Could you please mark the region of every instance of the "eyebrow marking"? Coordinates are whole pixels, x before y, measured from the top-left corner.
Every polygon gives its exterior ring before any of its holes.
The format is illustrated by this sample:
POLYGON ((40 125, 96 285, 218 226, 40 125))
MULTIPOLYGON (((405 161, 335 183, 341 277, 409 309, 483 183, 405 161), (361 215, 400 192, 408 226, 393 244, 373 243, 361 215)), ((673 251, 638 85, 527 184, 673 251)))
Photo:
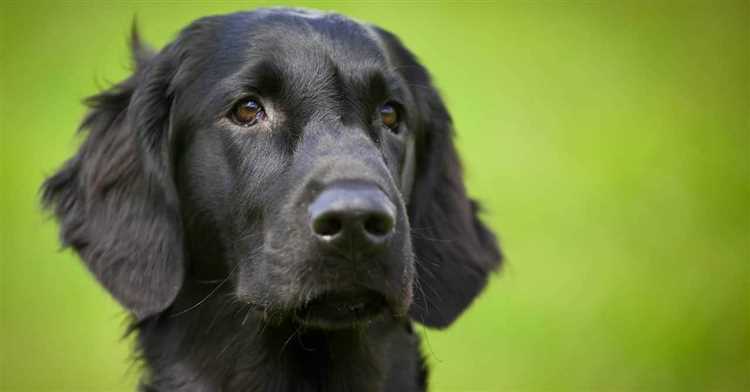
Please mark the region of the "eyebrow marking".
POLYGON ((244 67, 236 74, 238 80, 243 87, 253 89, 268 95, 274 94, 282 89, 284 81, 284 73, 275 61, 261 60, 244 67))

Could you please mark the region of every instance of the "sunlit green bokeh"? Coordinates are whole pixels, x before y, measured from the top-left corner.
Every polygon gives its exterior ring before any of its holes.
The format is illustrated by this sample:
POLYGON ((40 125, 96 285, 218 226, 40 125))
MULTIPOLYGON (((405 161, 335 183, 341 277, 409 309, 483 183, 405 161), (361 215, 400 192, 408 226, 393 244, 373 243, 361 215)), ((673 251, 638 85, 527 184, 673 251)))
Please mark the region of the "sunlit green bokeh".
MULTIPOLYGON (((383 26, 399 35, 431 70, 454 117, 471 195, 484 202, 487 222, 500 234, 508 262, 470 311, 447 331, 424 331, 424 349, 432 368, 430 383, 436 391, 498 391, 617 390, 662 391, 750 391, 750 2, 700 1, 665 3, 621 1, 553 2, 484 3, 302 3, 297 5, 333 10, 383 26)), ((74 131, 85 110, 80 99, 128 75, 127 35, 135 14, 147 41, 160 48, 182 27, 199 16, 255 8, 259 3, 113 4, 106 2, 1 2, 0 6, 0 295, 0 391, 133 391, 139 369, 131 363, 129 341, 121 339, 126 316, 70 252, 58 252, 56 224, 39 211, 37 190, 42 180, 76 150, 74 131)))

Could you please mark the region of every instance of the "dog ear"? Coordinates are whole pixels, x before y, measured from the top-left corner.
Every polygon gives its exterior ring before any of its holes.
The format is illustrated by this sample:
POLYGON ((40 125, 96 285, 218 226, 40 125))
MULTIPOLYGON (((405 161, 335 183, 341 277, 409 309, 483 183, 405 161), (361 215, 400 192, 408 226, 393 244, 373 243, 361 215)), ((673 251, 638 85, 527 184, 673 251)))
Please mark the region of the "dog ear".
POLYGON ((61 239, 64 246, 73 248, 104 287, 139 320, 163 311, 171 304, 181 287, 184 273, 184 263, 181 225, 175 187, 172 179, 167 145, 170 102, 168 87, 175 70, 174 62, 165 50, 156 56, 141 44, 134 27, 132 45, 136 68, 132 77, 85 101, 91 109, 79 128, 87 134, 76 155, 42 185, 43 206, 53 210, 61 225, 61 239))
POLYGON ((494 236, 478 217, 478 204, 470 199, 466 193, 459 158, 453 142, 452 120, 428 73, 394 35, 378 29, 391 62, 410 87, 418 108, 419 125, 416 131, 416 166, 410 198, 407 202, 412 233, 412 242, 416 256, 417 279, 414 302, 410 310, 411 317, 428 326, 441 328, 450 325, 468 306, 486 284, 488 273, 500 265, 501 254, 494 236))

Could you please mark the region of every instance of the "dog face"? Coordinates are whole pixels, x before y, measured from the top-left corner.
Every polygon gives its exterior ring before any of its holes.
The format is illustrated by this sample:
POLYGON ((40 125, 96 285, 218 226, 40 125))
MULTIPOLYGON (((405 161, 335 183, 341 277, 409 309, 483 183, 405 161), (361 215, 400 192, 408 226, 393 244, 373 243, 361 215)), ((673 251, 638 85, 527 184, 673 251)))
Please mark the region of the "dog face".
POLYGON ((242 15, 224 18, 221 29, 235 34, 218 34, 212 25, 189 39, 210 55, 183 71, 190 75, 184 85, 175 86, 173 133, 180 147, 176 149, 177 189, 186 225, 186 237, 194 255, 210 243, 212 259, 226 260, 232 270, 238 298, 262 309, 265 315, 292 314, 305 323, 330 327, 364 321, 386 309, 403 316, 411 303, 414 268, 406 208, 399 187, 410 129, 408 113, 415 109, 406 82, 394 73, 372 30, 339 17, 267 12, 249 17, 242 15), (203 39, 205 33, 218 40, 203 39))
POLYGON ((276 9, 205 18, 193 23, 157 55, 147 54, 134 38, 137 70, 131 78, 90 100, 92 110, 82 126, 90 131, 78 154, 45 183, 44 198, 61 220, 63 242, 74 248, 105 287, 140 319, 165 311, 186 288, 186 281, 226 277, 237 300, 254 305, 270 321, 290 319, 312 328, 352 328, 386 312, 439 327, 450 324, 484 286, 487 274, 501 259, 494 237, 477 218, 477 206, 467 198, 452 138, 451 120, 426 71, 391 33, 332 14, 276 9))

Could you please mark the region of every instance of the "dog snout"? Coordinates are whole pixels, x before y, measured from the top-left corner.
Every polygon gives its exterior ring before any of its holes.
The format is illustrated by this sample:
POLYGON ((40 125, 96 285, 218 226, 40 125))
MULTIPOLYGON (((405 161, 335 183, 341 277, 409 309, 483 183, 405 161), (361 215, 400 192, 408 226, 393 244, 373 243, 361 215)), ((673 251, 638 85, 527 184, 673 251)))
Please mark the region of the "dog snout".
POLYGON ((322 191, 312 202, 309 206, 310 225, 314 238, 321 244, 329 245, 348 256, 353 257, 383 249, 395 230, 397 216, 396 207, 382 190, 373 184, 348 182, 332 184, 322 191))

